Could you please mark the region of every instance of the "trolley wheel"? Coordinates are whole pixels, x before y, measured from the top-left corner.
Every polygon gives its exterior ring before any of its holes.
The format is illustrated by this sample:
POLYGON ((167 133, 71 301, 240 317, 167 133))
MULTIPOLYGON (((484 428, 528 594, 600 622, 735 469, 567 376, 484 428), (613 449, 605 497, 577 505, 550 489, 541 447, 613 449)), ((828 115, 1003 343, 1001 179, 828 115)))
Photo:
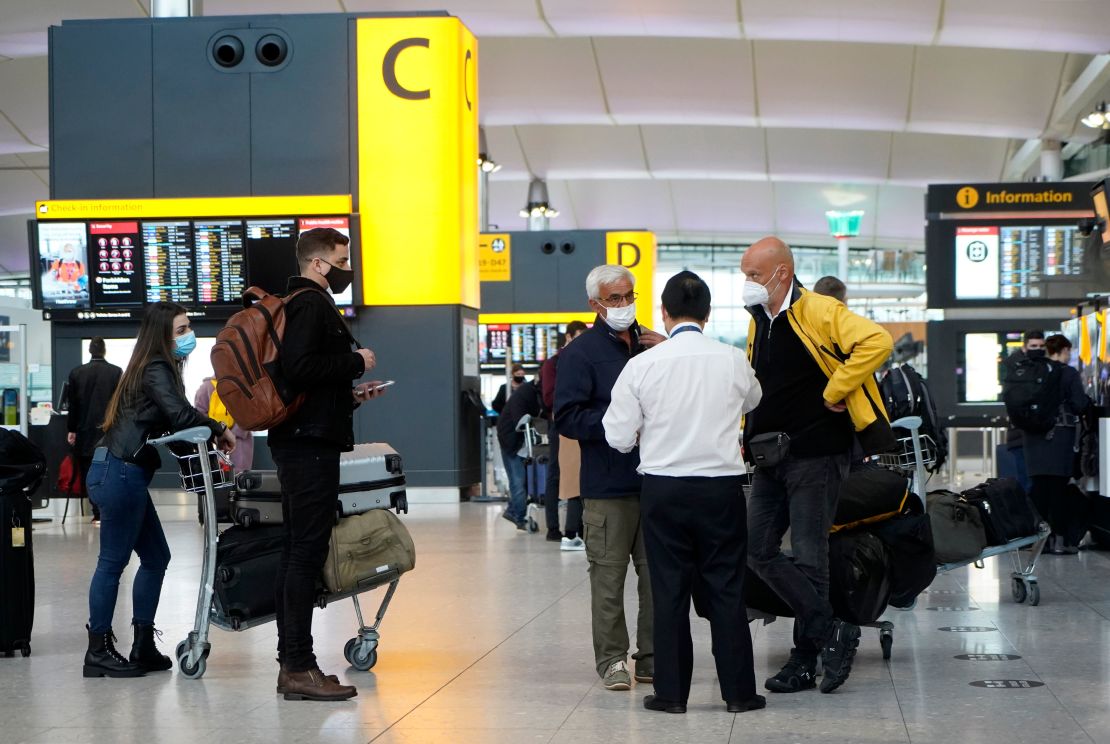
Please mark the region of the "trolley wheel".
POLYGON ((21 656, 25 658, 31 656, 31 648, 29 643, 25 642, 20 646, 20 650, 21 656))
POLYGON ((202 657, 195 664, 191 665, 188 662, 188 653, 179 656, 178 660, 179 670, 183 676, 189 679, 198 679, 202 677, 206 670, 206 659, 202 657))
POLYGON ((176 647, 175 652, 175 656, 180 659, 184 655, 185 655, 188 649, 188 641, 183 639, 176 647))
POLYGON ((354 652, 360 641, 358 638, 351 638, 346 643, 344 647, 344 657, 350 665, 354 666, 354 652))
POLYGON ((1041 596, 1039 586, 1037 582, 1030 582, 1029 587, 1029 604, 1032 606, 1039 606, 1041 596))
POLYGON ((882 652, 882 659, 890 661, 893 643, 893 635, 884 632, 880 634, 880 644, 882 652))
POLYGON ((533 534, 539 532, 539 525, 537 521, 532 517, 528 517, 527 522, 527 531, 533 534))
POLYGON ((1026 602, 1028 591, 1024 580, 1018 577, 1014 577, 1011 584, 1012 596, 1014 601, 1019 604, 1026 602))
POLYGON ((376 647, 365 649, 361 644, 353 650, 352 655, 351 664, 357 671, 368 671, 376 665, 378 658, 376 647))

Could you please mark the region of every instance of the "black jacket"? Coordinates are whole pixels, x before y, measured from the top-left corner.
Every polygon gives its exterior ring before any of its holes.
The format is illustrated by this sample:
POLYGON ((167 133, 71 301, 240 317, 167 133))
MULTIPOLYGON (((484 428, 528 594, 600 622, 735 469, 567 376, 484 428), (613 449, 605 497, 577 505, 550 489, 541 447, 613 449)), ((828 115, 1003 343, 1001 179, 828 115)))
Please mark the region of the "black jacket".
POLYGON ((306 393, 305 401, 295 413, 269 432, 270 447, 295 447, 305 444, 333 446, 342 451, 349 451, 354 447, 353 412, 357 406, 352 394, 352 382, 365 373, 363 358, 353 350, 355 341, 337 309, 331 296, 311 280, 303 277, 292 277, 286 287, 289 293, 305 288, 318 290, 303 293, 290 301, 285 310, 285 329, 279 358, 284 378, 295 393, 306 393))
POLYGON ((150 362, 143 372, 141 392, 137 399, 125 405, 112 428, 105 433, 98 446, 106 446, 114 456, 152 470, 160 466, 160 458, 156 449, 145 442, 149 439, 195 427, 206 426, 216 435, 227 429, 224 425, 198 412, 185 397, 180 379, 168 361, 157 359, 150 362))
POLYGON ((516 431, 516 427, 522 417, 527 414, 536 419, 540 416, 541 408, 540 394, 534 380, 522 384, 513 392, 504 405, 497 422, 498 441, 502 449, 516 453, 524 443, 523 433, 516 431))
POLYGON ((91 456, 101 435, 100 427, 104 420, 108 404, 119 383, 122 373, 120 368, 107 362, 102 358, 95 358, 90 362, 72 370, 68 380, 68 400, 67 431, 77 435, 74 450, 77 456, 91 456))
POLYGON ((580 486, 583 498, 640 497, 641 477, 636 470, 639 464, 638 448, 627 454, 613 450, 607 443, 602 420, 610 402, 612 388, 629 360, 644 349, 639 342, 639 327, 635 323, 630 330, 633 343, 631 348, 598 316, 593 326, 560 352, 554 399, 556 428, 560 435, 579 441, 581 453, 580 486))
POLYGON ((1062 416, 1055 427, 1049 432, 1038 434, 1024 431, 1022 441, 1027 472, 1030 477, 1049 475, 1061 477, 1071 477, 1075 474, 1077 458, 1076 446, 1079 428, 1076 418, 1086 410, 1091 402, 1085 392, 1079 372, 1070 366, 1048 359, 1049 364, 1060 369, 1060 412, 1062 416))

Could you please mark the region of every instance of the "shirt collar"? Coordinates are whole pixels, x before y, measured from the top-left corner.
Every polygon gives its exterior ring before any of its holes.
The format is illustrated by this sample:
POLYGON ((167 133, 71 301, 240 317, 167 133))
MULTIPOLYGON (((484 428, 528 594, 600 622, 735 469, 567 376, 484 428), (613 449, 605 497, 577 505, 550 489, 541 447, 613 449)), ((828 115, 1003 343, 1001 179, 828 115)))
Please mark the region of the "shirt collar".
POLYGON ((680 329, 688 329, 702 334, 702 328, 697 323, 691 322, 682 322, 673 327, 669 335, 670 338, 674 338, 680 331, 680 329))
MULTIPOLYGON (((779 316, 786 311, 800 298, 801 294, 799 285, 795 282, 791 292, 783 306, 779 312, 779 316)), ((777 316, 772 315, 767 305, 761 305, 761 307, 768 318, 772 320, 777 316)))

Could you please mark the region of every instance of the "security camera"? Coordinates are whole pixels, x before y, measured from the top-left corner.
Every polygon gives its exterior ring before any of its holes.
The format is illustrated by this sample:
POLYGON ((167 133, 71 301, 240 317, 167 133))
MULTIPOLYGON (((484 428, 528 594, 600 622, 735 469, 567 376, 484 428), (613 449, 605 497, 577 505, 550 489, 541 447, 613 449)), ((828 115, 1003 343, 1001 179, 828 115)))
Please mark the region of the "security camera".
POLYGON ((1097 218, 1081 218, 1078 222, 1078 231, 1081 236, 1085 238, 1097 231, 1101 232, 1104 227, 1104 220, 1097 218))

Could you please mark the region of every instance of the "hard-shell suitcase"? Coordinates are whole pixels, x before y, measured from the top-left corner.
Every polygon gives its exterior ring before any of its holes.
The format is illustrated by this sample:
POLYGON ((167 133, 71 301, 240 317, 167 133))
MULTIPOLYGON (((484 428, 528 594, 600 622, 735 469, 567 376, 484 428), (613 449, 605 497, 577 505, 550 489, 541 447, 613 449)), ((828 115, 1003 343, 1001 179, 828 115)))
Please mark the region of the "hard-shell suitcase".
POLYGON ((219 535, 216 553, 216 570, 214 588, 221 614, 231 619, 232 623, 244 623, 275 614, 275 587, 284 537, 281 527, 259 527, 254 529, 232 526, 219 535))
POLYGON ((340 455, 339 515, 344 517, 363 513, 375 509, 393 509, 398 512, 408 512, 408 506, 402 458, 390 445, 383 443, 356 444, 352 451, 340 455))
POLYGON ((228 510, 231 521, 236 524, 247 528, 260 525, 281 525, 283 520, 280 484, 275 471, 248 470, 238 474, 236 478, 236 486, 229 498, 228 510))
POLYGON ((41 484, 47 472, 46 461, 40 449, 20 434, 0 428, 0 655, 11 656, 18 650, 24 657, 31 654, 30 640, 33 624, 35 600, 35 585, 31 511, 32 505, 31 497, 41 484))

